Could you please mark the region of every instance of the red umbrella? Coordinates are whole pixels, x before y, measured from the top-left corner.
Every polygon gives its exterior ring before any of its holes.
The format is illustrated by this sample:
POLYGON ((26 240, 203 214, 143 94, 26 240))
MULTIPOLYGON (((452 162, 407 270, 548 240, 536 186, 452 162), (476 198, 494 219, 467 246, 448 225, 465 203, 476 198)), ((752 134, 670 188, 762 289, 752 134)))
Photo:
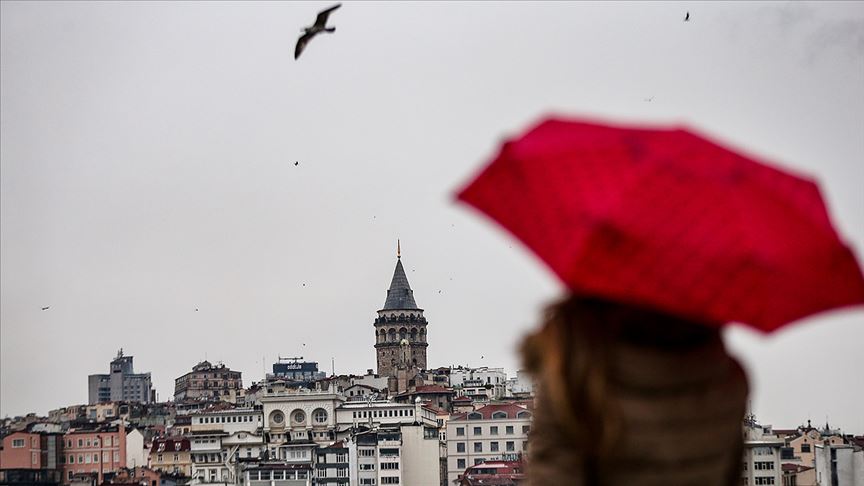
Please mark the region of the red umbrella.
POLYGON ((659 310, 715 325, 735 320, 769 332, 797 319, 832 308, 864 303, 864 278, 851 250, 839 240, 814 181, 774 168, 749 155, 722 146, 688 129, 611 126, 587 121, 550 119, 503 145, 497 157, 457 196, 498 222, 536 253, 575 294, 591 295, 659 310))

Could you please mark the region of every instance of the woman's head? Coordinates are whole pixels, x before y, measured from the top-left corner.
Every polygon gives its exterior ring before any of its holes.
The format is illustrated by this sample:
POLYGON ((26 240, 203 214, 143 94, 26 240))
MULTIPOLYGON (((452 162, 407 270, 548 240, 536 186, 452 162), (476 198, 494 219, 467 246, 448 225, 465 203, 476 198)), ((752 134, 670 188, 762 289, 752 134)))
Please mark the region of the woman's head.
POLYGON ((525 366, 539 384, 541 397, 547 402, 547 410, 559 427, 559 432, 588 454, 607 455, 620 435, 622 424, 614 402, 609 400, 610 374, 616 350, 622 346, 654 348, 661 350, 683 350, 703 345, 719 338, 719 326, 697 323, 655 311, 595 298, 570 296, 547 307, 541 328, 523 341, 522 352, 525 366))

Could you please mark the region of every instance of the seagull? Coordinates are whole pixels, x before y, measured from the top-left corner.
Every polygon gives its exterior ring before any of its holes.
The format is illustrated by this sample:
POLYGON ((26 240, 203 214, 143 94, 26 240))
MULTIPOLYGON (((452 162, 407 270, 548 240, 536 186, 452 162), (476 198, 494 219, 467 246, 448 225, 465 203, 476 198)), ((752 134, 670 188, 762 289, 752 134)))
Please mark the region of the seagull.
POLYGON ((686 22, 689 21, 690 17, 689 11, 687 11, 685 15, 684 21, 686 22))
POLYGON ((303 29, 304 34, 299 38, 296 44, 294 57, 295 61, 300 55, 305 47, 312 38, 319 33, 324 32, 330 33, 335 32, 335 27, 326 27, 326 23, 331 12, 339 8, 342 4, 340 3, 322 11, 317 16, 314 25, 307 27, 303 29))
POLYGON ((44 311, 48 310, 51 307, 49 306, 44 306, 46 307, 41 307, 41 310, 44 311))
POLYGON ((294 166, 299 166, 299 162, 297 161, 295 161, 294 166))

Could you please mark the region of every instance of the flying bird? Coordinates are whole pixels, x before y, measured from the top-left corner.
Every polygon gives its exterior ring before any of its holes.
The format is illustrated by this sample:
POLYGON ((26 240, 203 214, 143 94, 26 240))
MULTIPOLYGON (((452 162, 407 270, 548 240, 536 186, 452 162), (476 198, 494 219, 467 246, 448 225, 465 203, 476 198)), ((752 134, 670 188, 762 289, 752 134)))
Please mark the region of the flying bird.
POLYGON ((44 311, 48 310, 51 307, 49 306, 44 306, 46 307, 41 307, 41 310, 44 311))
POLYGON ((333 6, 320 12, 317 16, 314 24, 311 26, 303 28, 304 33, 298 40, 296 44, 294 58, 297 59, 305 48, 309 41, 316 35, 322 32, 330 33, 335 32, 335 27, 325 27, 330 13, 339 8, 341 3, 333 6))
POLYGON ((686 22, 690 20, 690 15, 688 10, 685 15, 684 21, 686 22))
POLYGON ((299 161, 295 161, 294 166, 299 166, 299 161))

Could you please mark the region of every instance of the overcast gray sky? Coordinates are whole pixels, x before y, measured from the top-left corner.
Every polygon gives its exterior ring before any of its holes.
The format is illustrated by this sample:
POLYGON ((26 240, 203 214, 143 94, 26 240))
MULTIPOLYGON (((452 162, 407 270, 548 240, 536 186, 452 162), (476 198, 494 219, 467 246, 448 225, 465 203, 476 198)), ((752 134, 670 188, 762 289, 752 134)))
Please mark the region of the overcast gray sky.
MULTIPOLYGON (((2 190, 2 305, 0 309, 0 416, 39 412, 87 400, 87 374, 105 372, 118 347, 135 356, 136 371, 151 371, 161 400, 173 395, 173 380, 205 357, 242 371, 245 384, 258 380, 278 355, 302 355, 342 374, 375 367, 373 317, 383 303, 395 263, 396 238, 401 238, 403 261, 417 301, 429 318, 429 366, 464 364, 519 368, 514 346, 535 324, 539 308, 563 292, 549 271, 494 226, 453 202, 452 194, 488 160, 503 137, 525 129, 546 113, 593 115, 624 121, 682 122, 819 179, 837 227, 860 256, 864 244, 864 3, 702 3, 347 3, 331 17, 337 33, 316 38, 296 62, 292 50, 299 31, 328 3, 2 2, 1 177, 2 190)), ((787 428, 811 420, 864 434, 864 389, 860 374, 864 311, 860 308, 819 315, 769 337, 733 327, 728 339, 751 373, 754 410, 760 420, 787 428)))

